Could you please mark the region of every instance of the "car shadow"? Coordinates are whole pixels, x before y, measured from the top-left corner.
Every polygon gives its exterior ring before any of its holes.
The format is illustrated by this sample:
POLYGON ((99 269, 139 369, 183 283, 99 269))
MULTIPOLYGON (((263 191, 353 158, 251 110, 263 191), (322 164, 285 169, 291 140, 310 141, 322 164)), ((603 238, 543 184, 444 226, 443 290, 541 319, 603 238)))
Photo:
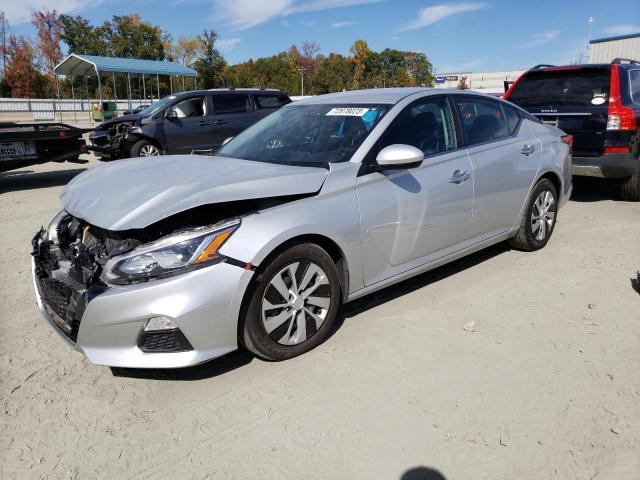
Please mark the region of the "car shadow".
POLYGON ((421 466, 417 466, 419 467, 414 467, 406 471, 400 478, 400 480, 446 480, 445 476, 437 470, 432 468, 421 466))
POLYGON ((619 181, 611 179, 607 179, 586 177, 573 177, 573 183, 574 189, 572 194, 570 200, 578 202, 594 202, 610 200, 620 200, 619 181))
MULTIPOLYGON (((347 319, 387 302, 393 300, 472 267, 510 250, 506 241, 495 245, 425 273, 416 276, 371 294, 342 306, 339 312, 334 325, 327 338, 333 336, 347 319)), ((111 367, 113 376, 153 380, 186 381, 202 380, 219 376, 249 364, 255 357, 249 352, 245 350, 239 350, 196 366, 176 369, 143 369, 111 367)))
POLYGON ((74 169, 35 173, 31 170, 19 170, 0 173, 0 193, 5 193, 13 191, 18 191, 59 186, 66 185, 72 178, 86 170, 86 168, 78 168, 74 169))

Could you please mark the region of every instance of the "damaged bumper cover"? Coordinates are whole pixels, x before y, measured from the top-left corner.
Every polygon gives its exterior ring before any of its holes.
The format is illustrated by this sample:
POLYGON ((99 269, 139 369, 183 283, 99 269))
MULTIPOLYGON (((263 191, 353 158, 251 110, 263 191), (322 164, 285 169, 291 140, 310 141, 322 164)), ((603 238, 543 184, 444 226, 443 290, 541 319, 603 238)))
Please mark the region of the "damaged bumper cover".
POLYGON ((118 367, 147 368, 175 368, 195 365, 237 349, 238 321, 243 295, 254 272, 224 257, 212 265, 173 277, 122 286, 86 286, 70 277, 64 261, 57 262, 50 253, 46 232, 42 231, 35 236, 32 263, 34 285, 38 306, 43 316, 69 345, 81 352, 94 364, 118 367), (151 319, 163 319, 172 328, 149 331, 145 329, 151 319))

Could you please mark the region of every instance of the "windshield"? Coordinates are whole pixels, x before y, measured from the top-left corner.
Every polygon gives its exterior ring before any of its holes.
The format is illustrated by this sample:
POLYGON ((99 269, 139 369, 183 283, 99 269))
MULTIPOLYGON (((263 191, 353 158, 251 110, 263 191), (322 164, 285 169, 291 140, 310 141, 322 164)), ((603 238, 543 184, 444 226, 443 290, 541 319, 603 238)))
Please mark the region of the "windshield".
POLYGON ((348 161, 375 126, 391 107, 391 105, 365 104, 351 105, 329 104, 313 104, 309 105, 290 105, 275 112, 242 133, 221 148, 217 156, 230 157, 272 163, 303 164, 308 163, 332 163, 348 161))
POLYGON ((576 67, 576 68, 567 69, 527 73, 518 84, 510 95, 508 100, 524 108, 544 106, 580 106, 603 105, 608 104, 609 86, 609 79, 610 75, 608 69, 588 69, 576 67))
POLYGON ((170 95, 153 103, 140 111, 139 114, 142 116, 150 116, 155 114, 169 105, 177 98, 175 95, 170 95))

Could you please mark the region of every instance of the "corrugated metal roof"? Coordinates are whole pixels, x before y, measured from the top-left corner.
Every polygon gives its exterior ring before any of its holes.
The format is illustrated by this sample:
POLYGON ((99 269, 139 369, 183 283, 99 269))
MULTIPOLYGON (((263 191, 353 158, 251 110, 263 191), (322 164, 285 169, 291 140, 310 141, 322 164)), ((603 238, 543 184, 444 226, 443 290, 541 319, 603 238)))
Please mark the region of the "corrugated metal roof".
POLYGON ((63 75, 92 76, 97 76, 98 73, 106 73, 144 75, 196 76, 196 71, 192 69, 174 62, 110 57, 74 54, 71 54, 55 67, 55 73, 63 75))
POLYGON ((591 40, 589 43, 594 44, 612 41, 622 40, 635 38, 640 37, 640 32, 638 33, 630 34, 611 37, 591 40))

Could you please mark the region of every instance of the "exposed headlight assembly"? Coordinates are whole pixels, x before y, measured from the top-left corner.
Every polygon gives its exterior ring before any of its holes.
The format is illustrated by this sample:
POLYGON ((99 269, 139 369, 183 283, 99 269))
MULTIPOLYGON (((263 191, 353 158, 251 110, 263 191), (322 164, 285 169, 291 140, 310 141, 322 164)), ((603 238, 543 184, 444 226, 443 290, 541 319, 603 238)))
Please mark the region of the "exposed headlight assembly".
POLYGON ((240 225, 239 219, 234 221, 208 227, 199 228, 170 235, 152 243, 140 246, 128 253, 110 258, 103 270, 102 277, 107 283, 118 284, 125 284, 142 281, 152 278, 172 276, 181 273, 189 269, 205 266, 219 259, 219 249, 240 225))

